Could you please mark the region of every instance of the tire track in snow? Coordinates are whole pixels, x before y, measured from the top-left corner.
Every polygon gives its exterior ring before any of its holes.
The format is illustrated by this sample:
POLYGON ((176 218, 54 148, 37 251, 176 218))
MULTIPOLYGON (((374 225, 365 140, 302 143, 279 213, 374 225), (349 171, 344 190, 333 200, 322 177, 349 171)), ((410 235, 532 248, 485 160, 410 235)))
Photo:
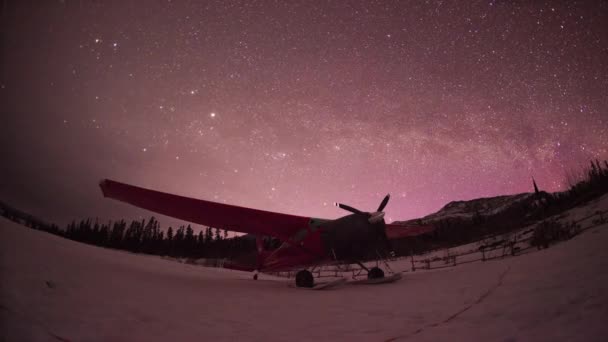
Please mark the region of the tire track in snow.
POLYGON ((449 322, 456 318, 476 305, 482 302, 489 296, 499 287, 503 284, 503 281, 506 275, 510 270, 510 266, 508 266, 506 270, 499 276, 498 281, 495 285, 491 287, 473 302, 450 316, 442 321, 436 322, 422 327, 418 329, 412 333, 408 335, 402 335, 387 339, 385 342, 389 342, 394 341, 398 339, 404 338, 405 339, 420 333, 426 329, 436 327, 449 322))
POLYGON ((11 309, 7 307, 2 304, 0 304, 0 309, 13 314, 16 316, 20 316, 26 321, 30 322, 33 326, 37 326, 39 327, 50 336, 59 341, 64 342, 71 342, 71 340, 62 337, 52 332, 42 323, 36 319, 27 316, 23 314, 11 309))

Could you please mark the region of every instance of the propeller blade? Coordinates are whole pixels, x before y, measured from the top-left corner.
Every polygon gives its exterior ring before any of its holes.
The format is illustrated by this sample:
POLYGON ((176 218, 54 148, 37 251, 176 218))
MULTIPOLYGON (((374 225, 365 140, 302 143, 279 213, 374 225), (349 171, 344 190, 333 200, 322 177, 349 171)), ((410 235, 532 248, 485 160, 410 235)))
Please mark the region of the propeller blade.
POLYGON ((379 212, 383 211, 383 210, 387 204, 390 198, 390 194, 387 194, 382 201, 380 205, 377 210, 377 212, 379 212))
POLYGON ((343 209, 356 214, 364 214, 364 213, 357 209, 344 204, 339 203, 335 203, 333 204, 343 209))

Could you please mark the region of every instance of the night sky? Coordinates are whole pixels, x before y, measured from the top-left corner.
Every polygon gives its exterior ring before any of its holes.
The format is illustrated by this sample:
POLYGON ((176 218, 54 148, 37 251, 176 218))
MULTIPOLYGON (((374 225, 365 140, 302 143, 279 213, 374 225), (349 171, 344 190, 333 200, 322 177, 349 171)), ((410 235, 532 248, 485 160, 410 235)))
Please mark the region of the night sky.
POLYGON ((102 177, 187 196, 255 208, 307 216, 334 218, 348 213, 331 205, 336 200, 367 211, 374 210, 387 192, 393 196, 386 209, 388 221, 415 218, 434 212, 450 201, 532 191, 531 176, 544 191, 564 190, 566 173, 587 164, 590 159, 608 159, 608 3, 604 1, 452 1, 329 1, 216 1, 113 1, 49 1, 44 5, 5 0, 2 10, 0 97, 2 105, 2 123, 0 127, 0 200, 59 224, 89 216, 104 219, 148 217, 151 213, 102 197, 98 184, 102 177))

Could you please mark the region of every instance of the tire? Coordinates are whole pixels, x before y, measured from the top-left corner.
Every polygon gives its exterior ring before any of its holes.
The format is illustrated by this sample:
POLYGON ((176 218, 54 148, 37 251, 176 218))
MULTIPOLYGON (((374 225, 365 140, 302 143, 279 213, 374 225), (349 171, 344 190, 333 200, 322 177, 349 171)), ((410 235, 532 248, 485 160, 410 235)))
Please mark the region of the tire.
POLYGON ((384 276, 384 274, 383 270, 377 267, 374 267, 370 269, 368 273, 368 279, 376 279, 383 278, 384 276))
POLYGON ((312 274, 312 273, 307 270, 300 270, 296 275, 296 286, 299 287, 303 287, 312 288, 314 285, 314 278, 312 274))

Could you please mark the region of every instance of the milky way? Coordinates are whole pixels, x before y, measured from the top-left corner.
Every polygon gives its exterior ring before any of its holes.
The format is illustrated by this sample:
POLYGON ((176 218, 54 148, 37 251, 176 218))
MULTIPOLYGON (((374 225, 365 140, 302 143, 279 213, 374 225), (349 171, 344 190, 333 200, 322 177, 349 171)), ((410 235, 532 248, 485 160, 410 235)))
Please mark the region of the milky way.
POLYGON ((103 218, 150 216, 147 212, 102 198, 97 184, 100 179, 109 178, 167 192, 255 208, 331 219, 347 213, 330 205, 337 200, 364 210, 373 210, 387 192, 393 196, 386 210, 390 221, 412 218, 431 213, 450 201, 532 191, 531 176, 546 191, 564 190, 566 172, 573 172, 592 159, 608 159, 608 2, 485 1, 481 2, 364 1, 238 2, 84 2, 62 1, 35 6, 5 0, 2 17, 2 69, 0 94, 3 108, 0 142, 1 174, 0 199, 39 216, 60 222, 87 216, 103 218))

